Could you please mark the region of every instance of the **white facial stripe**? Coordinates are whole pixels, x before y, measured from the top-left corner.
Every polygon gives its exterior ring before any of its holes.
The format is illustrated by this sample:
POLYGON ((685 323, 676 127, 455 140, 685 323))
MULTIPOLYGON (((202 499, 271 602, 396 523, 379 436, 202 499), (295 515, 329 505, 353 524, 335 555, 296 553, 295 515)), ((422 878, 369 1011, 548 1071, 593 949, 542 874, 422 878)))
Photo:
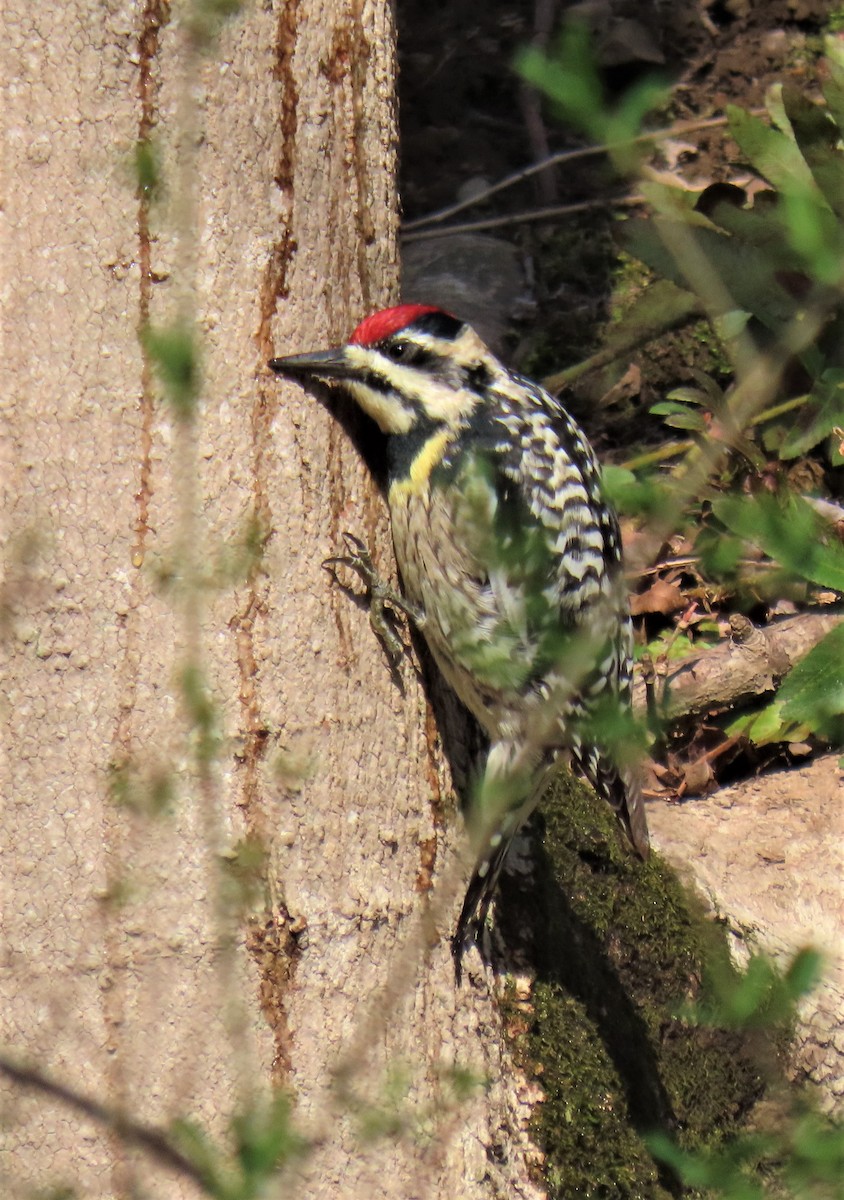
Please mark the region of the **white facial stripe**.
POLYGON ((343 384, 354 397, 360 406, 376 423, 385 434, 400 434, 409 432, 415 422, 414 414, 403 405, 395 393, 386 393, 369 387, 363 382, 355 380, 346 380, 343 384))
MULTIPOLYGON (((419 379, 418 373, 411 368, 399 368, 408 374, 401 384, 428 418, 436 422, 442 421, 449 425, 456 424, 461 417, 468 416, 478 403, 478 396, 466 390, 454 388, 430 378, 426 378, 424 388, 418 389, 414 384, 418 385, 419 379)), ((392 382, 392 370, 390 376, 392 382)))
MULTIPOLYGON (((389 384, 396 394, 406 398, 406 403, 419 409, 432 421, 452 424, 471 413, 478 403, 478 396, 467 390, 454 387, 427 374, 421 379, 418 367, 393 361, 373 348, 352 344, 346 347, 347 360, 364 374, 368 367, 389 384)), ((407 432, 413 422, 407 423, 407 409, 394 397, 367 387, 365 383, 359 382, 348 386, 359 402, 385 432, 396 433, 407 432)), ((471 328, 466 327, 456 341, 448 341, 430 334, 414 331, 412 338, 414 345, 422 346, 433 354, 468 363, 487 359, 487 353, 483 344, 471 328)))

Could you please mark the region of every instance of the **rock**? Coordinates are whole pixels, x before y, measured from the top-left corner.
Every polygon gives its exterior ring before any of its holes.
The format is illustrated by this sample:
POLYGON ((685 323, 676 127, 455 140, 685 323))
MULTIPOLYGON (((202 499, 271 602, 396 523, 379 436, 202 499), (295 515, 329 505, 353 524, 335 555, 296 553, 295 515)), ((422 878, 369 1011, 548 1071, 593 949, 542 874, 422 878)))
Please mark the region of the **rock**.
POLYGON ((844 1112, 844 1037, 841 1026, 844 979, 841 938, 844 903, 844 807, 838 754, 828 754, 798 769, 773 773, 723 789, 707 797, 680 804, 656 801, 648 805, 648 819, 655 846, 708 897, 713 909, 730 923, 739 960, 751 950, 762 950, 784 964, 801 948, 810 945, 823 953, 825 964, 822 982, 803 1002, 794 1048, 794 1068, 816 1082, 822 1107, 829 1112, 844 1112))

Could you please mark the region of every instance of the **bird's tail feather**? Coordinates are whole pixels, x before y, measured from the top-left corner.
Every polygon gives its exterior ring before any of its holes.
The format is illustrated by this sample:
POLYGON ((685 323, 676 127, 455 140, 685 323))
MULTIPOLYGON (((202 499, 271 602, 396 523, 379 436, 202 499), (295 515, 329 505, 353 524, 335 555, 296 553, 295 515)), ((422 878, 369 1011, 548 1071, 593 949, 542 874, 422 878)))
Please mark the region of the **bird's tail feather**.
POLYGON ((597 747, 585 746, 573 755, 573 761, 600 797, 609 803, 616 815, 628 839, 640 858, 646 861, 651 851, 645 809, 639 781, 634 772, 621 769, 616 763, 597 747))

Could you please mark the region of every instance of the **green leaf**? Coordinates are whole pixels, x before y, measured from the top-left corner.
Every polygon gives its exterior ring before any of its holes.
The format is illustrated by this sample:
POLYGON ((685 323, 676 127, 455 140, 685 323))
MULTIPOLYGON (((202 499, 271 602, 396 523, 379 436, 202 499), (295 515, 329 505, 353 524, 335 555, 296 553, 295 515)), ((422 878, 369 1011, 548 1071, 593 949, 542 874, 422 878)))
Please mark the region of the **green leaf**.
MULTIPOLYGON (((668 401, 677 401, 682 405, 712 406, 713 402, 713 396, 706 394, 701 388, 683 387, 677 387, 667 394, 668 401)), ((654 405, 650 411, 654 412, 658 410, 659 405, 654 405)), ((719 392, 716 402, 722 398, 719 392)))
POLYGON ((666 415, 663 423, 672 428, 681 429, 694 432, 703 432, 706 427, 705 419, 702 414, 692 412, 687 409, 686 410, 666 415))
POLYGON ((196 738, 196 751, 198 760, 202 765, 212 762, 219 748, 218 712, 203 672, 196 663, 185 664, 181 671, 180 678, 182 697, 187 712, 187 716, 196 738))
POLYGON ((525 47, 517 54, 514 65, 516 70, 523 78, 548 96, 570 122, 598 140, 604 140, 607 108, 591 45, 591 36, 586 25, 578 21, 569 21, 564 24, 556 51, 551 58, 536 46, 525 47))
POLYGON ((535 46, 524 47, 516 56, 514 67, 527 81, 546 94, 565 119, 597 142, 604 143, 616 169, 622 174, 634 173, 650 148, 639 140, 645 115, 664 104, 670 93, 666 85, 652 77, 643 78, 627 89, 614 108, 607 103, 602 82, 597 68, 592 36, 587 24, 576 18, 565 20, 557 46, 550 56, 535 46))
POLYGON ((780 130, 774 128, 761 119, 736 106, 727 105, 728 124, 730 132, 752 165, 772 184, 779 189, 792 190, 797 182, 807 188, 815 186, 812 175, 795 141, 780 130))
POLYGON ((784 680, 779 693, 784 718, 805 723, 815 731, 835 742, 844 741, 844 623, 837 626, 796 665, 784 680))
POLYGON ((231 1123, 236 1145, 236 1155, 244 1180, 250 1181, 245 1196, 262 1195, 263 1187, 281 1164, 304 1152, 307 1143, 292 1129, 289 1097, 279 1092, 266 1104, 259 1105, 236 1115, 231 1123))
POLYGON ((702 565, 708 576, 718 580, 731 580, 735 578, 740 560, 745 556, 746 548, 741 539, 705 527, 701 532, 696 542, 702 565))
POLYGON ((844 369, 830 369, 823 373, 813 389, 810 400, 800 414, 794 428, 787 435, 779 448, 779 457, 784 460, 796 458, 809 452, 837 427, 844 427, 844 369))
POLYGON ((683 404, 674 402, 670 400, 666 400, 655 403, 649 408, 649 412, 654 415, 666 415, 680 413, 684 413, 688 411, 687 407, 683 404))
POLYGON ((712 323, 720 339, 727 344, 742 335, 746 329, 751 318, 750 313, 740 309, 730 309, 712 318, 712 323))
POLYGON ((840 131, 844 132, 844 62, 836 61, 836 49, 841 52, 834 39, 828 39, 827 74, 821 85, 823 95, 828 108, 840 131))
POLYGON ((822 977, 823 955, 811 947, 806 947, 798 951, 785 973, 785 978, 792 1000, 796 1002, 813 991, 822 977))
POLYGON ((606 498, 621 512, 633 515, 641 514, 650 515, 663 513, 668 505, 674 502, 670 488, 659 482, 656 476, 639 478, 628 469, 607 464, 602 470, 602 491, 606 498))
POLYGON ((698 206, 704 206, 711 223, 729 234, 762 247, 773 248, 778 255, 782 255, 785 223, 779 199, 770 191, 754 197, 753 206, 740 205, 727 199, 708 200, 716 184, 704 191, 698 201, 698 206))
MULTIPOLYGON (((670 88, 661 80, 651 74, 635 83, 624 92, 609 123, 608 131, 610 144, 637 138, 642 131, 645 118, 653 111, 664 106, 670 97, 670 88)), ((627 147, 635 153, 636 159, 623 165, 627 169, 635 168, 637 160, 646 149, 646 147, 627 147)))
POLYGON ((698 193, 688 189, 666 184, 660 181, 646 180, 641 183, 640 190, 650 207, 657 213, 669 219, 680 220, 685 224, 698 225, 704 227, 710 224, 706 216, 696 211, 696 203, 698 199, 698 193))
MULTIPOLYGON (((702 256, 722 282, 728 302, 723 311, 741 310, 751 313, 774 332, 780 333, 792 320, 796 309, 795 299, 783 286, 781 273, 789 261, 771 254, 769 250, 731 237, 710 228, 693 228, 678 222, 667 222, 663 219, 648 220, 635 218, 621 225, 621 237, 627 249, 654 270, 679 286, 694 289, 694 280, 687 277, 685 246, 688 247, 688 260, 693 261, 702 256), (677 262, 672 251, 676 246, 684 261, 677 262)), ((806 304, 811 297, 803 296, 800 304, 806 304)))
POLYGON ((706 977, 703 997, 684 1007, 683 1014, 693 1024, 732 1028, 762 1028, 787 1027, 794 1019, 798 1002, 815 983, 820 975, 821 955, 811 947, 798 951, 785 970, 765 954, 753 954, 743 972, 737 974, 732 968, 713 963, 706 977))
POLYGON ((143 331, 141 340, 163 384, 166 396, 178 416, 184 420, 193 416, 199 388, 199 371, 196 344, 192 331, 183 325, 175 325, 169 328, 159 329, 149 326, 143 331))
POLYGON ((844 1175, 844 1126, 825 1119, 813 1112, 807 1112, 797 1122, 791 1136, 792 1150, 791 1161, 786 1163, 785 1174, 794 1196, 804 1198, 840 1196, 840 1185, 844 1175))
POLYGON ((645 646, 636 646, 635 653, 638 660, 646 654, 669 661, 678 660, 700 655, 701 651, 714 647, 719 641, 717 626, 705 631, 711 636, 703 637, 696 636, 706 623, 702 623, 695 627, 695 637, 694 641, 685 634, 676 635, 673 629, 661 634, 645 646))
POLYGON ((829 206, 840 218, 844 218, 844 153, 837 147, 841 134, 830 113, 810 100, 793 86, 785 85, 782 91, 784 106, 796 138, 797 143, 819 189, 829 206))
POLYGON ((211 1197, 223 1197, 229 1195, 231 1179, 223 1155, 202 1127, 195 1121, 189 1118, 175 1118, 170 1125, 170 1136, 177 1149, 191 1162, 203 1179, 205 1189, 211 1197))
POLYGON ((841 281, 842 274, 841 257, 844 247, 844 235, 841 226, 827 209, 818 207, 815 195, 798 187, 783 193, 783 208, 787 227, 786 236, 801 264, 811 275, 815 282, 835 286, 841 281))
POLYGON ((761 494, 753 497, 727 496, 713 500, 712 508, 717 518, 734 534, 753 543, 797 577, 823 587, 844 591, 844 548, 833 536, 829 526, 806 501, 794 495, 782 497, 761 494))
POLYGON ((159 146, 150 139, 140 139, 135 143, 134 154, 134 164, 138 187, 142 197, 150 202, 160 195, 162 182, 161 169, 161 156, 159 146))
POLYGON ((741 714, 725 726, 725 733, 729 736, 744 736, 756 746, 762 746, 779 743, 801 740, 811 733, 811 728, 807 725, 785 720, 783 716, 783 701, 778 697, 758 711, 741 714))
POLYGON ((694 1152, 683 1149, 666 1134, 659 1132, 646 1135, 644 1139, 654 1157, 670 1166, 686 1186, 695 1189, 712 1189, 712 1194, 733 1200, 764 1200, 765 1192, 761 1183, 748 1173, 748 1169, 768 1148, 770 1139, 760 1135, 748 1135, 734 1140, 726 1149, 716 1153, 702 1151, 694 1152))

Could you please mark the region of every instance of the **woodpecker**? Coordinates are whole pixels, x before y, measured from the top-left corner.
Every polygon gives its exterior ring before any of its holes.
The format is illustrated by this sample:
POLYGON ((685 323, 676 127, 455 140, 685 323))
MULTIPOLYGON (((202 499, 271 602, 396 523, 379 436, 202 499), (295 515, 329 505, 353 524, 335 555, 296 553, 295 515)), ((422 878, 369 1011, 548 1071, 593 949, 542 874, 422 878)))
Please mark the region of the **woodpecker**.
POLYGON ((608 707, 630 708, 632 669, 632 633, 621 573, 621 544, 616 514, 602 495, 597 460, 584 434, 558 400, 536 383, 502 366, 471 327, 436 307, 406 304, 368 316, 340 348, 271 359, 272 371, 305 383, 337 381, 387 436, 388 504, 403 594, 392 596, 378 583, 364 544, 347 534, 351 554, 329 562, 348 562, 377 592, 377 600, 392 599, 415 621, 445 679, 481 724, 491 744, 470 816, 477 856, 452 944, 458 966, 464 948, 485 926, 498 877, 515 833, 536 805, 557 762, 567 757, 612 807, 631 845, 643 860, 650 850, 644 808, 634 771, 618 764, 601 732, 608 707))

